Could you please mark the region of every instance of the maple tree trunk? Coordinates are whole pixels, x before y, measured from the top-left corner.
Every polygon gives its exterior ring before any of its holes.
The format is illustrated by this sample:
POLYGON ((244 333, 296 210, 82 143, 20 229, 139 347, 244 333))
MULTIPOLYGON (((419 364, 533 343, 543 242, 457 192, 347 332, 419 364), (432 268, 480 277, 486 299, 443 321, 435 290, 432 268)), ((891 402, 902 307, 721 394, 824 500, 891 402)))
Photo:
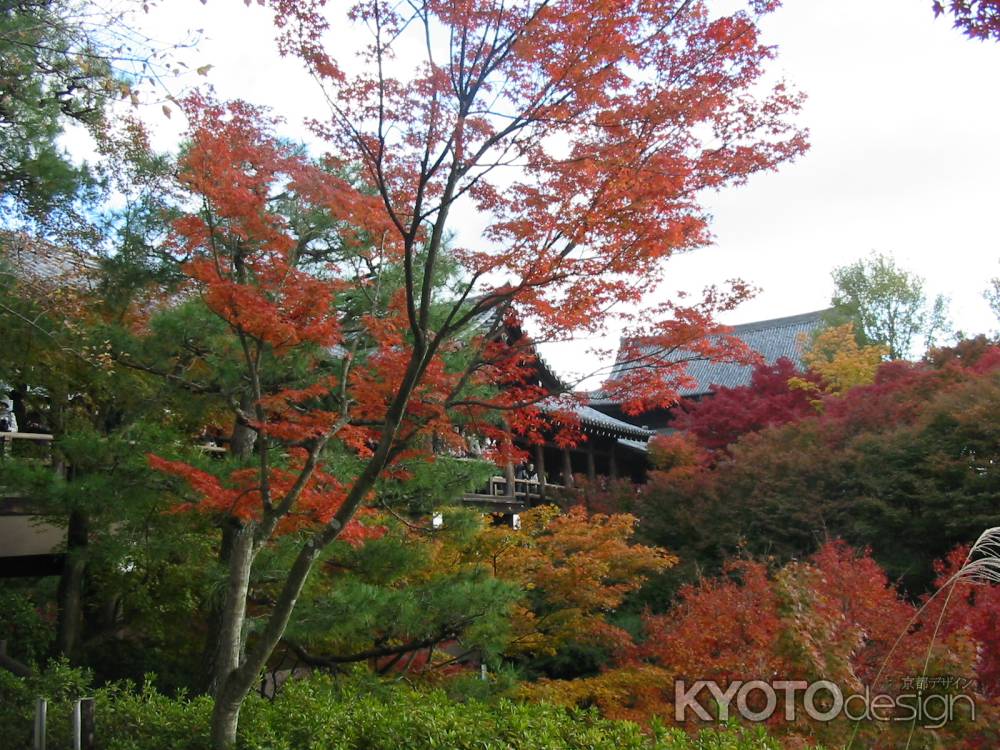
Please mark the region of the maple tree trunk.
POLYGON ((57 648, 58 652, 72 659, 80 639, 82 624, 82 610, 83 584, 86 565, 85 553, 88 541, 89 521, 85 512, 75 509, 70 515, 67 534, 67 549, 65 565, 58 587, 58 619, 57 648))
MULTIPOLYGON (((225 602, 212 597, 208 604, 207 622, 208 626, 202 653, 201 684, 205 692, 214 695, 218 686, 216 681, 218 676, 218 658, 222 628, 223 612, 225 602)), ((218 557, 218 564, 228 570, 234 541, 238 527, 231 519, 226 519, 222 525, 222 532, 218 557)))
POLYGON ((212 747, 221 750, 225 750, 234 746, 236 741, 239 717, 245 694, 239 697, 235 692, 232 696, 217 696, 214 702, 211 729, 211 739, 212 747))
POLYGON ((212 742, 214 747, 229 748, 235 743, 239 713, 246 692, 236 698, 230 685, 232 676, 240 665, 244 644, 243 637, 246 615, 246 605, 254 550, 253 525, 242 525, 232 531, 230 538, 228 583, 219 622, 212 681, 214 700, 212 723, 212 742))
POLYGON ((242 634, 252 557, 252 534, 248 533, 246 541, 238 537, 234 544, 230 569, 230 584, 227 590, 219 652, 212 722, 212 746, 218 750, 226 750, 235 744, 239 713, 244 700, 256 683, 261 672, 284 632, 301 591, 315 561, 326 544, 326 540, 310 540, 297 556, 265 627, 252 648, 244 654, 242 634))
MULTIPOLYGON (((203 663, 202 680, 207 692, 214 695, 217 689, 220 672, 218 666, 222 627, 224 603, 213 599, 208 615, 208 629, 203 651, 203 663)), ((234 420, 229 442, 229 451, 232 456, 245 460, 251 457, 257 435, 256 431, 238 416, 234 420)), ((239 527, 232 519, 226 519, 222 526, 222 536, 218 562, 228 569, 230 563, 234 540, 239 527)), ((253 406, 253 395, 246 390, 240 397, 240 410, 249 414, 253 406)))
POLYGON ((388 411, 381 441, 374 454, 357 479, 337 514, 321 532, 307 541, 293 562, 263 631, 256 637, 252 648, 245 652, 242 637, 250 575, 254 556, 254 526, 245 526, 236 534, 230 554, 229 578, 220 633, 211 732, 212 747, 218 750, 228 750, 235 745, 239 716, 243 702, 256 683, 273 651, 283 636, 300 594, 316 560, 324 548, 334 541, 353 516, 390 460, 393 442, 415 385, 422 374, 422 358, 415 355, 411 360, 398 393, 388 411))
MULTIPOLYGON (((236 534, 230 554, 229 578, 220 632, 217 659, 211 733, 212 746, 218 750, 227 750, 235 745, 239 715, 243 702, 256 683, 267 662, 284 633, 299 596, 316 560, 324 548, 337 538, 375 482, 388 460, 391 440, 385 440, 354 485, 342 508, 343 516, 330 522, 322 533, 310 539, 300 551, 291 567, 262 633, 256 638, 252 649, 245 651, 242 635, 246 612, 246 601, 254 553, 254 527, 244 527, 236 534)), ((406 403, 405 395, 400 400, 395 422, 397 426, 406 403)))
MULTIPOLYGON (((256 431, 242 419, 238 417, 234 421, 233 428, 230 439, 230 454, 242 459, 248 459, 252 454, 257 435, 256 431)), ((253 395, 249 392, 244 392, 240 398, 240 409, 245 413, 251 413, 254 406, 253 395)))

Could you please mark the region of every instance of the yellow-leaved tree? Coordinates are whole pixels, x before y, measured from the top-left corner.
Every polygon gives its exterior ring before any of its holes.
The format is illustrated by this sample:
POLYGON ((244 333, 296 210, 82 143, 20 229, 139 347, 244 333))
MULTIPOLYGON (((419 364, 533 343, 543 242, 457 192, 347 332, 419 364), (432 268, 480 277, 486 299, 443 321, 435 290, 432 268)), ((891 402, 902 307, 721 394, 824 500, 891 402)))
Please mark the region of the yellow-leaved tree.
POLYGON ((519 531, 500 525, 485 529, 465 552, 466 559, 490 566, 495 577, 521 585, 527 595, 515 608, 511 622, 512 638, 507 650, 509 654, 553 654, 568 641, 622 644, 630 639, 627 633, 609 623, 605 616, 619 607, 627 594, 641 587, 648 576, 676 564, 677 558, 662 549, 631 542, 638 519, 628 514, 589 514, 578 506, 562 513, 555 505, 545 505, 521 514, 519 531))
POLYGON ((802 377, 791 377, 788 382, 790 388, 803 390, 816 395, 813 405, 821 406, 821 396, 827 394, 838 396, 856 386, 873 383, 879 366, 889 353, 887 346, 876 344, 863 346, 858 344, 852 322, 842 325, 825 328, 817 334, 803 356, 803 364, 821 377, 821 382, 817 383, 802 377))

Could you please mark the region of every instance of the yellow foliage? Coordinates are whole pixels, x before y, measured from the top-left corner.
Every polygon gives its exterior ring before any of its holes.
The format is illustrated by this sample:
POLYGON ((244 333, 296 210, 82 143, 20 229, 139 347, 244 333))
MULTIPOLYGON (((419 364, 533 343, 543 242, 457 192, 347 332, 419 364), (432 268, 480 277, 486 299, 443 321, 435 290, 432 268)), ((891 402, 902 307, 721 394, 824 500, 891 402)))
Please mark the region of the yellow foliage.
MULTIPOLYGON (((803 378, 794 377, 789 379, 789 388, 803 390, 816 394, 840 395, 854 387, 872 383, 880 365, 889 352, 887 347, 880 345, 858 346, 851 322, 843 325, 827 328, 819 333, 803 356, 803 364, 822 377, 822 385, 803 378)), ((821 403, 818 397, 813 403, 818 407, 821 403)))
POLYGON ((462 553, 465 564, 486 565, 497 578, 516 583, 531 594, 513 611, 511 652, 542 654, 553 653, 568 640, 628 641, 627 634, 606 622, 604 615, 618 608, 627 594, 641 587, 648 575, 672 567, 678 560, 664 550, 630 542, 638 519, 628 514, 588 514, 579 506, 562 513, 556 506, 546 505, 523 512, 519 531, 505 526, 486 527, 462 553))
POLYGON ((648 664, 632 664, 608 670, 592 677, 564 680, 541 679, 535 682, 521 684, 517 696, 527 700, 542 701, 568 707, 597 707, 603 717, 647 723, 652 716, 669 717, 673 715, 674 682, 676 675, 670 670, 648 664))

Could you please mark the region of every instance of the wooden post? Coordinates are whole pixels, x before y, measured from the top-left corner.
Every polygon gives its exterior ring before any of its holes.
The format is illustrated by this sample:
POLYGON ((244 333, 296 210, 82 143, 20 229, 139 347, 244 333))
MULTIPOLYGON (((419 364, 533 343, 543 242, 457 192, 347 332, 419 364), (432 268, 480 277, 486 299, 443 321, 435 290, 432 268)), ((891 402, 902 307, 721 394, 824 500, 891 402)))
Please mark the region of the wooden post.
POLYGON ((46 742, 46 725, 47 703, 46 698, 38 698, 36 703, 35 716, 35 720, 33 736, 33 750, 45 750, 46 742))
POLYGON ((544 499, 545 497, 545 489, 546 477, 545 466, 544 445, 538 443, 535 447, 535 457, 536 473, 538 477, 539 485, 539 496, 544 499))
POLYGON ((584 497, 585 507, 589 514, 591 510, 591 501, 596 490, 596 464, 593 440, 593 436, 587 436, 586 449, 587 485, 584 497))
MULTIPOLYGON (((506 490, 504 494, 508 498, 513 498, 515 494, 515 470, 512 462, 507 461, 505 465, 506 490)), ((504 420, 503 428, 506 434, 508 442, 511 448, 513 447, 513 436, 509 424, 504 420)))
POLYGON ((59 652, 69 654, 76 651, 81 635, 83 624, 84 585, 87 566, 86 554, 89 541, 89 514, 85 509, 77 508, 70 512, 67 530, 67 553, 63 571, 60 577, 57 589, 57 619, 56 642, 59 652))
POLYGON ((77 703, 77 708, 79 715, 79 736, 75 741, 75 746, 76 750, 94 750, 96 745, 95 740, 95 698, 81 698, 77 703))
POLYGON ((563 483, 565 487, 573 487, 572 461, 570 452, 568 448, 563 448, 563 483))
POLYGON ((614 480, 618 479, 618 469, 616 455, 616 447, 615 443, 612 443, 609 454, 609 474, 611 479, 614 480))

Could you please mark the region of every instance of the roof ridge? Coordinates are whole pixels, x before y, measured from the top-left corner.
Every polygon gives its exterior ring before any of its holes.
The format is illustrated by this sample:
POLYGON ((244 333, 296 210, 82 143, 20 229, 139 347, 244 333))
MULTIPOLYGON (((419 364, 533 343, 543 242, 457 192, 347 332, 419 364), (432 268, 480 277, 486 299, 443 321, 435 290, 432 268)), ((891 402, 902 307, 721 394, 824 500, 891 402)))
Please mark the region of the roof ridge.
POLYGON ((779 328, 806 322, 821 320, 824 315, 833 311, 835 308, 829 307, 814 311, 764 320, 738 324, 730 326, 734 332, 772 328, 779 328))
MULTIPOLYGON (((620 379, 624 373, 645 371, 651 365, 642 358, 655 355, 670 363, 686 362, 684 372, 694 381, 694 385, 680 388, 679 395, 688 396, 707 393, 711 384, 729 387, 736 387, 750 382, 753 368, 749 365, 730 361, 724 358, 720 361, 685 349, 667 349, 657 352, 659 345, 642 337, 624 338, 607 380, 620 379), (631 347, 636 347, 639 353, 636 357, 631 347)), ((830 308, 723 327, 733 336, 761 355, 766 362, 771 363, 783 357, 789 357, 797 367, 801 366, 802 344, 800 337, 802 331, 814 331, 822 327, 830 308)), ((620 402, 605 391, 603 383, 601 388, 590 393, 590 404, 602 407, 620 402)), ((662 377, 650 368, 648 377, 662 377)), ((717 334, 706 334, 711 340, 717 334)))
MULTIPOLYGON (((758 321, 754 321, 732 325, 720 324, 734 333, 775 328, 780 328, 807 322, 820 321, 825 314, 831 312, 836 308, 830 307, 809 312, 758 321)), ((658 337, 651 335, 643 336, 619 336, 619 351, 625 342, 640 342, 658 337)))
POLYGON ((589 424, 598 428, 611 429, 623 434, 627 434, 640 439, 647 439, 653 435, 654 431, 611 416, 594 408, 588 403, 575 402, 558 406, 552 403, 548 403, 544 400, 539 403, 539 407, 544 411, 548 412, 566 410, 574 412, 582 425, 589 424))

